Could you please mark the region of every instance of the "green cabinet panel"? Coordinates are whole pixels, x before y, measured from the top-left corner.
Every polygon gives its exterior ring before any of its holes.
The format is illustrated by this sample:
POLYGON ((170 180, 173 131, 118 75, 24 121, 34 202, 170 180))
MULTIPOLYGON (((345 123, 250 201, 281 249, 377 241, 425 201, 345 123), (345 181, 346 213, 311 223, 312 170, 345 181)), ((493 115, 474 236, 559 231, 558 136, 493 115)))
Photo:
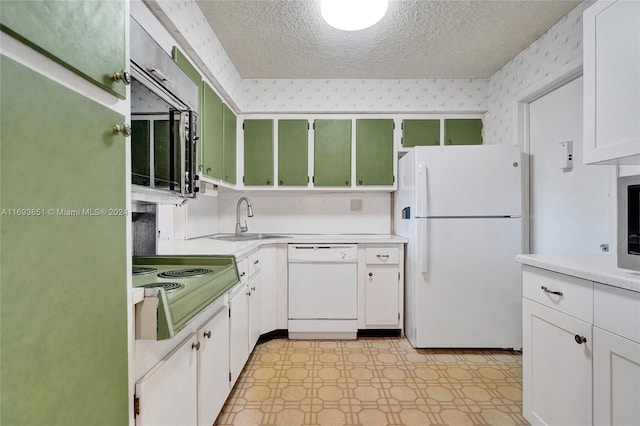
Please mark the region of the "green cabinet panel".
POLYGON ((267 119, 249 119, 244 121, 243 127, 244 131, 244 185, 257 185, 264 186, 273 185, 274 166, 273 143, 273 120, 267 119))
POLYGON ((202 112, 199 117, 200 121, 201 135, 200 139, 201 145, 201 172, 208 177, 219 179, 223 179, 223 104, 221 100, 209 85, 203 81, 202 84, 202 93, 203 105, 202 112))
POLYGON ((307 186, 308 182, 308 120, 278 120, 278 181, 280 186, 307 186))
POLYGON ((196 67, 192 65, 185 55, 180 51, 178 47, 174 46, 172 49, 172 57, 174 61, 187 76, 199 87, 201 87, 202 77, 200 73, 196 67))
POLYGON ((393 132, 394 124, 392 119, 358 119, 356 122, 356 185, 391 185, 394 183, 393 169, 394 160, 393 139, 393 132))
POLYGON ((316 187, 327 186, 351 186, 351 120, 339 119, 319 119, 314 121, 314 184, 316 187))
POLYGON ((131 158, 132 184, 150 186, 150 140, 151 122, 148 120, 132 120, 131 127, 132 127, 131 142, 131 158))
MULTIPOLYGON (((169 156, 172 151, 169 146, 170 142, 170 120, 153 120, 154 136, 154 178, 156 187, 168 187, 171 185, 178 185, 178 175, 180 172, 180 150, 177 150, 178 155, 173 158, 173 179, 171 179, 170 160, 169 156)), ((177 137, 178 133, 174 131, 174 146, 180 143, 177 137)), ((179 121, 174 121, 174 126, 179 126, 179 121)))
POLYGON ((445 119, 445 136, 444 134, 445 145, 479 145, 483 143, 482 134, 483 125, 481 119, 445 119))
POLYGON ((408 119, 402 121, 402 147, 427 146, 434 146, 440 144, 440 119, 408 119))
POLYGON ((3 56, 0 60, 0 80, 2 84, 0 127, 0 206, 2 213, 0 220, 0 333, 2 337, 0 378, 2 383, 0 424, 7 425, 126 425, 129 419, 128 382, 127 270, 126 229, 130 216, 126 215, 126 139, 112 133, 112 125, 123 122, 123 116, 3 56))
POLYGON ((236 182, 236 154, 237 118, 231 109, 225 104, 223 104, 223 180, 234 185, 236 182))
POLYGON ((34 0, 25 1, 3 0, 1 3, 0 28, 21 40, 100 87, 123 99, 126 93, 124 83, 113 80, 112 74, 129 69, 126 54, 126 42, 128 35, 128 9, 124 0, 68 1, 34 0))

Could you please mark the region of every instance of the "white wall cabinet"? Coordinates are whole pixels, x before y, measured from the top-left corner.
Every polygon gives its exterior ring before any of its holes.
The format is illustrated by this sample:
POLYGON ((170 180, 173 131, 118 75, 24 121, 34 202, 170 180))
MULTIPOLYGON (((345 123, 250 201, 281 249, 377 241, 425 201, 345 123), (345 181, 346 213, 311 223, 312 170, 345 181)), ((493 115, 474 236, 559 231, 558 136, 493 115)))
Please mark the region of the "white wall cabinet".
POLYGON ((229 372, 227 366, 229 366, 229 312, 228 307, 224 306, 200 327, 197 332, 197 342, 200 346, 197 355, 198 372, 197 377, 198 401, 198 426, 208 426, 212 425, 223 406, 229 392, 229 372))
POLYGON ((197 335, 192 333, 135 384, 136 403, 136 426, 180 426, 188 424, 193 425, 197 423, 197 335))
POLYGON ((588 164, 596 163, 615 164, 640 164, 640 1, 605 1, 601 0, 586 9, 583 15, 584 35, 584 162, 588 164))

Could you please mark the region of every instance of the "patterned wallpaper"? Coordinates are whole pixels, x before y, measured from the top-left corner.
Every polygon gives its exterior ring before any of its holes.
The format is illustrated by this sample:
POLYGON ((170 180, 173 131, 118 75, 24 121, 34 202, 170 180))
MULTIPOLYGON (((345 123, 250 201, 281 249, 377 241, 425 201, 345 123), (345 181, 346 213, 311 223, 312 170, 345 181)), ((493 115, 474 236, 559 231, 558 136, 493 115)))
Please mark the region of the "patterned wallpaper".
POLYGON ((510 144, 515 143, 513 124, 513 106, 519 94, 536 82, 542 79, 572 61, 582 57, 582 12, 591 5, 591 1, 585 1, 579 5, 544 34, 494 74, 488 81, 488 111, 485 117, 485 141, 490 144, 510 144))
POLYGON ((183 46, 188 54, 202 70, 207 68, 210 72, 207 76, 226 99, 234 106, 241 109, 242 101, 242 78, 228 56, 219 40, 210 27, 195 0, 144 0, 147 5, 172 34, 183 46))
POLYGON ((291 112, 417 112, 484 112, 487 108, 487 81, 483 79, 421 79, 417 80, 399 79, 314 79, 310 80, 284 79, 271 80, 265 79, 243 79, 243 110, 248 113, 257 112, 274 112, 278 113, 291 112))

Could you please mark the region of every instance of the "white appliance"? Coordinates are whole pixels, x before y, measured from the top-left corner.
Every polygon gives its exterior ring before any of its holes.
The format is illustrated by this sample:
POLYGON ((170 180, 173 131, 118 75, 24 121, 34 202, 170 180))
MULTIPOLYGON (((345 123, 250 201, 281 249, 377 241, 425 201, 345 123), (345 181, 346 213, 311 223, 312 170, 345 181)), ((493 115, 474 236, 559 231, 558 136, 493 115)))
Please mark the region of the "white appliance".
POLYGON ((288 270, 289 274, 288 303, 288 334, 290 339, 353 339, 357 337, 357 246, 341 244, 332 245, 291 244, 288 247, 288 270))
POLYGON ((514 257, 522 251, 521 153, 517 147, 504 145, 483 146, 450 146, 416 147, 399 160, 398 190, 394 196, 394 225, 396 234, 409 239, 406 256, 405 291, 405 334, 414 347, 487 348, 521 348, 521 271, 514 257))

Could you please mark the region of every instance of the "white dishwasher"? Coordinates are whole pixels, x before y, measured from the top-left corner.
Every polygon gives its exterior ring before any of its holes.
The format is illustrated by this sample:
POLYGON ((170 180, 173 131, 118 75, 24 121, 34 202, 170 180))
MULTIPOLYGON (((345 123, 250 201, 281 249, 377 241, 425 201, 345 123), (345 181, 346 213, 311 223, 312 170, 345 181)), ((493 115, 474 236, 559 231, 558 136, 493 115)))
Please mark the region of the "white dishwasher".
POLYGON ((338 244, 334 245, 300 244, 288 244, 288 333, 290 339, 355 339, 357 335, 357 245, 338 244))

